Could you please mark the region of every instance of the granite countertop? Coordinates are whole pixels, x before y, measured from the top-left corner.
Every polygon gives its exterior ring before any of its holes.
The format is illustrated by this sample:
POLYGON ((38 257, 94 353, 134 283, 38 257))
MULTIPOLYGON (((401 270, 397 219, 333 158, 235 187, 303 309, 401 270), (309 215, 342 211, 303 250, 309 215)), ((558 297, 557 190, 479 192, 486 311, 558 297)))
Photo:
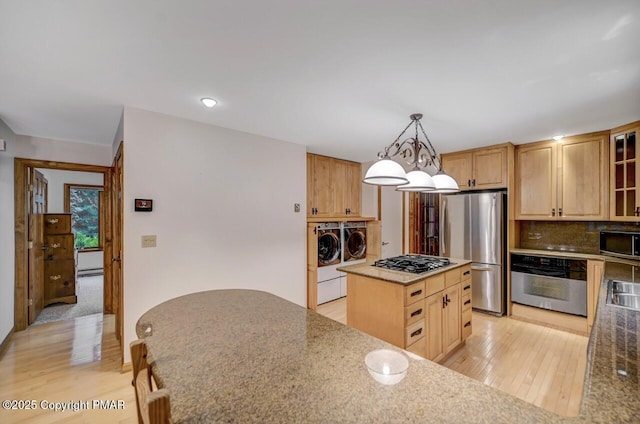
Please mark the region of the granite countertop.
POLYGON ((626 422, 640 423, 640 396, 639 375, 640 363, 638 355, 640 348, 640 339, 637 334, 640 327, 640 312, 610 305, 606 303, 609 276, 605 264, 605 274, 600 290, 595 320, 589 340, 587 365, 580 418, 593 422, 621 423, 626 422))
POLYGON ((565 418, 553 414, 427 360, 412 355, 406 377, 396 385, 381 385, 369 375, 364 360, 368 352, 383 348, 403 352, 394 346, 268 293, 250 290, 216 290, 179 297, 154 307, 141 317, 136 326, 137 336, 146 338, 154 376, 159 387, 169 389, 172 418, 176 423, 199 422, 366 423, 543 423, 566 422, 565 418), (145 331, 150 325, 153 333, 145 337, 145 331))
POLYGON ((639 422, 638 362, 640 313, 606 305, 606 272, 601 288, 595 323, 590 337, 582 407, 578 417, 572 418, 558 416, 427 360, 408 354, 410 364, 406 378, 396 385, 384 386, 369 376, 363 358, 370 351, 382 348, 405 352, 394 346, 266 292, 250 290, 220 290, 196 293, 170 300, 151 309, 140 318, 135 329, 139 338, 145 338, 149 349, 149 358, 158 387, 169 389, 173 422, 217 422, 358 423, 363 422, 436 423, 518 423, 593 422, 608 423, 639 422), (151 335, 145 332, 151 326, 151 335))
POLYGON ((584 253, 566 251, 546 250, 522 249, 518 248, 513 248, 515 249, 510 249, 510 253, 521 254, 526 254, 540 256, 546 256, 561 257, 581 259, 594 260, 605 260, 605 256, 601 255, 584 253))
POLYGON ((367 277, 370 277, 399 284, 408 285, 458 267, 465 265, 470 264, 470 260, 454 258, 449 258, 452 264, 423 274, 414 274, 406 272, 390 270, 363 263, 362 264, 343 266, 337 268, 338 271, 355 274, 367 277))

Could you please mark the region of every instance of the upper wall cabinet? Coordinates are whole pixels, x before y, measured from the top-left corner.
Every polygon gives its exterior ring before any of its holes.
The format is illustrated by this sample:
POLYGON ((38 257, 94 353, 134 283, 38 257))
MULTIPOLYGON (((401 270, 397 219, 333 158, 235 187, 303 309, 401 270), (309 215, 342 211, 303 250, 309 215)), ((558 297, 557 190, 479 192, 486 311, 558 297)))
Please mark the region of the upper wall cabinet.
POLYGON ((317 155, 307 154, 307 216, 317 218, 347 217, 352 216, 357 217, 361 215, 361 164, 353 162, 317 155))
POLYGON ((549 141, 516 146, 515 176, 516 180, 516 219, 525 220, 606 220, 608 216, 608 198, 607 194, 608 178, 608 148, 607 144, 608 132, 603 132, 565 138, 561 142, 549 141))
POLYGON ((633 123, 611 130, 610 145, 610 219, 616 221, 640 221, 640 183, 640 173, 637 150, 637 136, 640 131, 640 120, 633 123))
POLYGON ((445 154, 441 156, 442 167, 446 173, 455 179, 461 190, 477 190, 495 188, 506 188, 508 183, 508 175, 507 171, 508 161, 508 147, 505 145, 500 147, 477 149, 461 152, 445 154))

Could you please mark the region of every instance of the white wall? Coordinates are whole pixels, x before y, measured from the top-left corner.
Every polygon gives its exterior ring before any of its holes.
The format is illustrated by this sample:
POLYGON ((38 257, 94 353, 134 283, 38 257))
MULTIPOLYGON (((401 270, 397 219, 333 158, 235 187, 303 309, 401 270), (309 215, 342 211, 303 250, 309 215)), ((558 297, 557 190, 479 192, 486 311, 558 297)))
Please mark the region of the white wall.
POLYGON ((16 136, 1 119, 0 122, 0 139, 6 140, 7 150, 0 153, 0 344, 7 337, 14 327, 14 305, 15 271, 14 210, 14 160, 16 145, 16 136))
POLYGON ((111 166, 113 155, 112 157, 111 146, 85 143, 72 142, 36 137, 17 135, 16 157, 31 159, 36 159, 54 161, 105 166, 111 166))
MULTIPOLYGON (((48 213, 64 213, 64 184, 76 184, 103 185, 103 174, 99 173, 45 169, 39 169, 48 181, 48 213)), ((79 271, 91 269, 103 268, 103 251, 93 251, 91 252, 79 252, 77 267, 79 271)))
MULTIPOLYGON (((228 288, 247 288, 267 291, 301 305, 306 305, 306 150, 303 146, 132 108, 124 107, 124 251, 123 260, 124 282, 124 347, 136 338, 135 325, 140 316, 150 308, 170 298, 198 291, 228 288), (134 198, 153 198, 153 213, 133 212, 134 198), (141 235, 157 235, 157 248, 141 248, 141 235), (294 203, 301 204, 301 211, 294 214, 294 203)), ((129 351, 125 348, 125 362, 129 361, 129 351)))

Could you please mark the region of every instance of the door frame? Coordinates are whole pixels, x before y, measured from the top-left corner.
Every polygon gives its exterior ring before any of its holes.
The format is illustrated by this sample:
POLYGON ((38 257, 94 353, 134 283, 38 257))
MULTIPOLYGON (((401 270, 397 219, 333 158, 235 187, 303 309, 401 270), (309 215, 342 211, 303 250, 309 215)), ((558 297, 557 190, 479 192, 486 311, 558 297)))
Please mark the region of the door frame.
MULTIPOLYGON (((14 315, 14 331, 25 330, 28 326, 28 224, 27 203, 28 199, 27 170, 33 168, 102 173, 105 193, 111 193, 112 189, 111 182, 111 168, 104 166, 52 161, 18 158, 14 158, 14 184, 15 242, 15 292, 14 315)), ((112 247, 112 229, 111 196, 105 196, 104 213, 104 234, 105 238, 103 246, 104 264, 104 313, 112 313, 113 308, 112 275, 111 264, 113 256, 112 247)))

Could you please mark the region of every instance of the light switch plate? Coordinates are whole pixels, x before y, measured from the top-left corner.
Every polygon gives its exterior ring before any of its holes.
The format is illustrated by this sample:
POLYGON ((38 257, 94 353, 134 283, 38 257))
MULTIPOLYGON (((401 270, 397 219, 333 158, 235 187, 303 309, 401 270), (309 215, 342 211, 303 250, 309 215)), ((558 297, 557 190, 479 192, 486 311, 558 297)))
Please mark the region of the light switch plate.
POLYGON ((295 203, 294 206, 294 212, 298 213, 299 211, 300 213, 300 205, 299 203, 295 203))
POLYGON ((156 246, 157 240, 157 236, 155 235, 143 235, 141 238, 141 244, 142 248, 148 248, 152 247, 155 248, 156 246))

